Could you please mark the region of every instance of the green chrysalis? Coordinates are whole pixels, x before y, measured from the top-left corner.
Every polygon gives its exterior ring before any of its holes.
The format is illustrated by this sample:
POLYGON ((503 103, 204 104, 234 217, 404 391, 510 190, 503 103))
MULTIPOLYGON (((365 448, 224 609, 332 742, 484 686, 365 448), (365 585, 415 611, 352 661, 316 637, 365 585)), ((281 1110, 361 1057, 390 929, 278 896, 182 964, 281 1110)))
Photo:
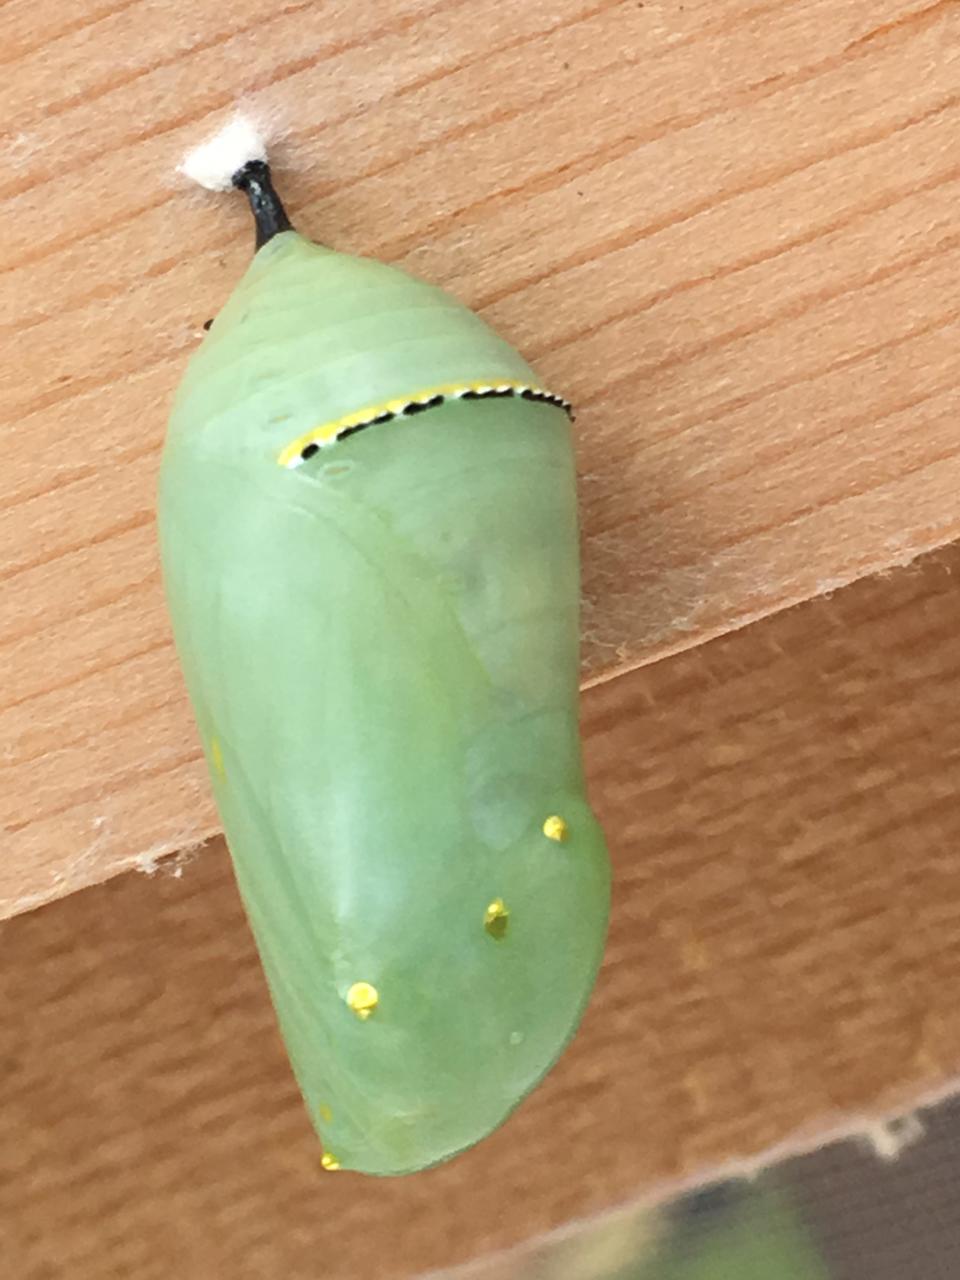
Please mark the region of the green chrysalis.
POLYGON ((600 964, 608 915, 609 873, 603 837, 585 798, 578 730, 578 554, 573 459, 568 416, 520 357, 471 312, 439 290, 388 266, 314 245, 291 229, 262 160, 240 166, 232 181, 248 193, 258 222, 258 248, 251 265, 190 362, 173 408, 161 469, 159 523, 164 577, 175 638, 236 872, 297 1080, 325 1149, 324 1166, 385 1175, 415 1171, 448 1158, 494 1130, 551 1067, 576 1029, 600 964))

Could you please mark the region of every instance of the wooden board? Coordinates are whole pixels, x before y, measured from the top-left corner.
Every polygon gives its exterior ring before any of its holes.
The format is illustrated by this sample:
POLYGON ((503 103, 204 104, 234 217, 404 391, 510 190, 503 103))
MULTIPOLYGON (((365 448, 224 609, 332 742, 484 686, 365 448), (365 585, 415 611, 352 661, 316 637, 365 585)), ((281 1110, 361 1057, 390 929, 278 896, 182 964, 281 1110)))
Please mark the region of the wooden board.
POLYGON ((0 1203, 4 1268, 19 1280, 206 1280, 217 1275, 239 1280, 376 1280, 445 1267, 635 1196, 655 1197, 730 1165, 853 1127, 955 1082, 960 1065, 955 975, 960 967, 960 656, 960 547, 888 578, 870 580, 589 691, 585 720, 593 794, 609 831, 616 869, 613 925, 606 965, 583 1029, 555 1072, 498 1134, 445 1167, 398 1181, 323 1173, 279 1040, 222 845, 148 876, 129 875, 6 922, 0 929, 6 971, 1 988, 0 1203))
POLYGON ((377 5, 155 0, 8 0, 0 9, 4 173, 1 183, 0 303, 8 376, 0 386, 0 419, 7 439, 0 507, 0 661, 3 665, 0 914, 14 913, 206 836, 217 828, 163 617, 153 525, 155 475, 168 400, 187 357, 248 260, 250 233, 239 201, 186 190, 174 173, 182 153, 221 123, 238 103, 278 127, 277 176, 303 229, 346 249, 380 255, 451 287, 527 351, 547 381, 577 401, 585 560, 585 678, 597 681, 933 547, 958 534, 960 179, 956 150, 960 8, 951 0, 549 0, 387 0, 377 5))

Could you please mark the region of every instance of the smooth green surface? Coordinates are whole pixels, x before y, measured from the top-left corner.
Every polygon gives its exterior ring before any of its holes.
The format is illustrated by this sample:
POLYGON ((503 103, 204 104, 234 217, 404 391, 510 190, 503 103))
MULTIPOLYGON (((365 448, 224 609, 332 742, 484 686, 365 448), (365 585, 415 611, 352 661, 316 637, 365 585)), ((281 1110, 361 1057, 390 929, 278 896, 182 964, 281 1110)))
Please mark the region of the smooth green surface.
POLYGON ((560 410, 519 400, 457 402, 344 439, 294 471, 276 465, 279 449, 308 428, 373 402, 452 380, 533 377, 524 362, 473 315, 441 292, 382 265, 334 254, 287 232, 262 249, 188 369, 172 418, 161 476, 160 527, 164 572, 177 645, 211 768, 217 801, 292 1062, 314 1122, 342 1166, 385 1175, 423 1168, 475 1142, 499 1124, 551 1065, 576 1027, 601 959, 608 907, 608 864, 601 834, 584 798, 577 727, 578 585, 576 511, 569 425, 560 410), (343 999, 356 980, 375 984, 381 1001, 368 1021, 357 1019, 343 999), (496 941, 482 928, 485 907, 498 897, 511 911, 505 938, 496 941), (568 842, 547 841, 540 827, 555 812, 570 823, 568 842))

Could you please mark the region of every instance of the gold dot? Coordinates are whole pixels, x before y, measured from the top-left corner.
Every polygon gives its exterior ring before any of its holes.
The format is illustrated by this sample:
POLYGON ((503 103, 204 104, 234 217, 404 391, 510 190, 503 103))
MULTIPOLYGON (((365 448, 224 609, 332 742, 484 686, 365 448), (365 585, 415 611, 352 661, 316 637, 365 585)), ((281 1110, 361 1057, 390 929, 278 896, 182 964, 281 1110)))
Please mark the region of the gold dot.
POLYGON ((336 1156, 329 1152, 325 1152, 321 1158, 321 1165, 324 1170, 329 1171, 336 1171, 341 1168, 340 1163, 336 1156))
POLYGON ((496 899, 487 906, 484 916, 484 928, 490 936, 499 941, 505 936, 509 920, 509 912, 502 899, 496 899))
POLYGON ((210 754, 211 760, 214 770, 218 777, 222 780, 226 777, 224 761, 220 742, 217 737, 212 737, 210 745, 210 754))
POLYGON ((318 1113, 321 1120, 325 1123, 330 1123, 333 1118, 332 1109, 326 1104, 320 1104, 318 1108, 318 1113))
POLYGON ((362 1020, 366 1020, 378 1005, 379 1001, 379 995, 375 987, 366 982, 357 982, 352 985, 346 995, 346 1002, 352 1011, 362 1020))
POLYGON ((549 839, 559 842, 563 842, 568 838, 569 832, 569 828, 567 822, 561 817, 557 815, 551 815, 545 821, 542 829, 545 836, 549 839))

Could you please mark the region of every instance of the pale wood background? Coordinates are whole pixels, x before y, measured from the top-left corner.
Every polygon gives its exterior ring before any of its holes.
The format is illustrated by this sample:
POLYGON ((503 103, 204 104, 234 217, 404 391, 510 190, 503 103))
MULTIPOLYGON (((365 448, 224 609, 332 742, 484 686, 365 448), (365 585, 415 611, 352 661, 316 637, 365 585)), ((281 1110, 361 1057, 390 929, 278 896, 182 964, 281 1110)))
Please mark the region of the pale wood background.
POLYGON ((445 1167, 398 1181, 324 1173, 284 1056, 225 853, 219 843, 151 878, 126 875, 0 925, 4 975, 0 988, 0 1224, 0 1274, 21 1280, 318 1280, 377 1280, 453 1264, 638 1195, 654 1196, 729 1164, 851 1128, 954 1082, 960 1063, 957 975, 960 970, 960 652, 960 547, 886 579, 874 578, 588 691, 585 718, 592 789, 614 843, 616 882, 611 942, 598 990, 579 1036, 553 1073, 500 1132, 445 1167))
POLYGON ((4 372, 0 385, 5 464, 0 498, 2 721, 0 915, 17 912, 209 835, 217 828, 162 609, 153 528, 155 474, 169 395, 193 346, 248 260, 250 233, 240 202, 187 190, 173 173, 181 154, 224 120, 238 101, 278 126, 278 178, 303 229, 346 249, 378 254, 452 288, 524 348, 549 382, 577 401, 585 552, 585 678, 598 681, 935 546, 957 534, 960 227, 960 9, 954 0, 526 0, 386 0, 379 4, 196 0, 8 0, 0 9, 2 147, 0 269, 4 372))

